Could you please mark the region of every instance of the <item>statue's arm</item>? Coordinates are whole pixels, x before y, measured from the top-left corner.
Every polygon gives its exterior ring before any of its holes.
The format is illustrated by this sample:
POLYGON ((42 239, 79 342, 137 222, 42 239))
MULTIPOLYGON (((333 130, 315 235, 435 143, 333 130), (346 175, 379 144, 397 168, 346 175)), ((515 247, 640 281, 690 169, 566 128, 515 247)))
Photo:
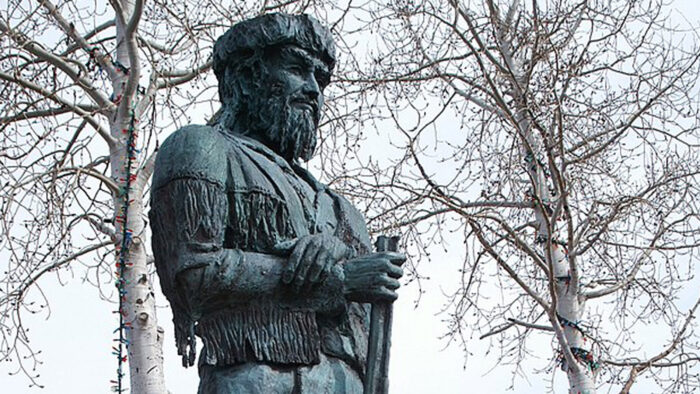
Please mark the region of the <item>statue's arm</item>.
MULTIPOLYGON (((154 192, 153 211, 164 211, 165 220, 153 220, 154 234, 164 228, 174 229, 169 237, 160 237, 171 251, 169 259, 156 259, 156 265, 162 278, 170 278, 169 286, 186 309, 195 319, 207 312, 234 305, 247 305, 272 301, 277 305, 282 304, 291 307, 311 308, 320 312, 339 313, 345 306, 343 291, 343 271, 341 266, 331 267, 323 284, 303 293, 292 293, 293 289, 281 280, 288 258, 269 254, 257 253, 224 247, 225 226, 229 218, 228 199, 223 185, 205 179, 186 177, 172 180, 154 192)), ((160 215, 152 214, 153 219, 160 215)))
POLYGON ((153 234, 153 247, 155 262, 164 292, 170 301, 195 320, 210 307, 214 308, 223 303, 244 303, 263 296, 268 297, 277 291, 278 283, 274 278, 284 263, 281 258, 224 248, 224 237, 230 213, 226 189, 228 166, 227 148, 231 144, 220 133, 208 126, 188 126, 177 131, 164 142, 158 154, 154 173, 150 215, 153 234))
POLYGON ((317 234, 296 240, 287 250, 291 257, 257 253, 225 248, 224 241, 227 222, 232 219, 226 189, 229 161, 226 148, 229 143, 217 132, 206 126, 191 126, 178 131, 165 141, 159 153, 154 174, 151 217, 153 233, 153 247, 158 271, 165 294, 195 320, 209 309, 220 309, 222 304, 240 304, 269 301, 328 312, 344 310, 346 300, 368 302, 378 298, 395 298, 394 293, 385 289, 397 287, 396 277, 400 275, 384 255, 367 255, 343 263, 337 248, 338 238, 317 234))

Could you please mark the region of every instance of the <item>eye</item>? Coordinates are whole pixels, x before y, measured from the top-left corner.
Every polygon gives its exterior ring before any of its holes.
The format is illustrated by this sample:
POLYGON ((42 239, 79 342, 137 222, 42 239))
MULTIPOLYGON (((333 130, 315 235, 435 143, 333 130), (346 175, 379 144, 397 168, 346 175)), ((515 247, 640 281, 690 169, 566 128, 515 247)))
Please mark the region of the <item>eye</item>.
POLYGON ((300 65, 296 64, 291 64, 286 67, 286 68, 288 71, 298 75, 302 75, 304 72, 304 70, 300 65))

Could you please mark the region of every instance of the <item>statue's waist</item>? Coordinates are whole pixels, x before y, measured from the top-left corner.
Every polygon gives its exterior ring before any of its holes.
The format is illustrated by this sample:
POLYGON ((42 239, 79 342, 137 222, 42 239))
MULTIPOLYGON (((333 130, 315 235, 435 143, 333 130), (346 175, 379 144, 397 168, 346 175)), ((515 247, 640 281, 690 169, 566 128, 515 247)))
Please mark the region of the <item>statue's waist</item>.
POLYGON ((364 366, 367 342, 366 324, 363 317, 366 311, 363 305, 350 303, 346 316, 335 318, 323 315, 311 309, 293 309, 278 307, 242 306, 224 309, 207 314, 198 320, 196 333, 203 340, 204 348, 199 364, 216 365, 231 365, 249 362, 257 362, 290 365, 311 365, 319 363, 321 352, 344 360, 360 373, 364 366))
POLYGON ((320 342, 319 328, 316 319, 316 312, 311 310, 294 310, 272 307, 241 307, 227 309, 208 314, 200 318, 196 330, 204 343, 205 353, 201 362, 211 365, 229 365, 254 361, 288 364, 315 364, 319 362, 320 342))

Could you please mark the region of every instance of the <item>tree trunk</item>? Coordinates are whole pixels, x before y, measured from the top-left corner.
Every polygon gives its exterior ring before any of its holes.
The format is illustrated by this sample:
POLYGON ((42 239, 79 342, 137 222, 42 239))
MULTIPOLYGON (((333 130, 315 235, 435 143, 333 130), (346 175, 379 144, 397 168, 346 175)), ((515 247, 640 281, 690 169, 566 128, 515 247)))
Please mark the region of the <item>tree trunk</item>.
POLYGON ((140 188, 136 188, 134 193, 137 197, 129 208, 129 225, 135 234, 129 251, 129 262, 134 265, 126 267, 124 278, 127 284, 127 288, 125 308, 127 322, 131 322, 132 329, 126 330, 128 344, 128 359, 130 374, 130 385, 132 393, 150 393, 159 394, 166 393, 163 371, 163 357, 162 353, 163 333, 157 326, 154 292, 148 277, 147 258, 143 237, 136 234, 144 234, 143 207, 140 198, 141 192, 140 188))
MULTIPOLYGON (((582 349, 587 352, 584 334, 577 325, 583 314, 583 304, 578 296, 578 286, 574 287, 569 270, 569 264, 564 245, 554 244, 551 246, 557 298, 556 313, 569 349, 582 349), (567 323, 574 323, 574 327, 567 323)), ((572 366, 567 361, 562 361, 567 373, 571 394, 595 394, 595 381, 592 368, 580 352, 579 355, 574 354, 576 361, 572 366)))
MULTIPOLYGON (((555 316, 549 316, 554 325, 561 327, 564 336, 558 336, 561 354, 562 365, 568 376, 570 394, 595 394, 595 379, 592 359, 588 360, 585 355, 592 357, 592 353, 585 349, 585 335, 578 324, 583 314, 583 304, 579 295, 578 275, 572 271, 572 266, 568 258, 567 245, 557 225, 557 220, 561 213, 554 210, 557 200, 561 198, 561 190, 556 194, 551 190, 558 190, 557 186, 551 178, 550 170, 553 170, 547 161, 543 145, 552 143, 550 141, 540 142, 533 134, 533 127, 527 115, 526 101, 515 88, 511 93, 514 97, 518 97, 519 109, 515 116, 523 143, 522 150, 533 189, 531 192, 535 202, 535 213, 537 228, 535 243, 540 245, 547 264, 551 271, 550 280, 550 295, 555 306, 555 316)), ((560 327, 554 327, 556 332, 560 327)))
MULTIPOLYGON (((132 328, 125 330, 127 345, 131 392, 161 394, 166 392, 163 373, 162 340, 162 332, 157 326, 154 291, 149 280, 144 236, 145 232, 142 194, 143 187, 139 179, 130 185, 128 198, 130 202, 126 211, 125 220, 115 220, 117 232, 119 236, 118 244, 121 248, 124 226, 133 236, 125 259, 127 263, 123 269, 125 297, 123 303, 124 321, 132 328)), ((113 135, 120 140, 111 156, 112 176, 124 190, 127 186, 128 179, 126 166, 130 165, 127 152, 126 134, 122 132, 129 129, 128 120, 112 126, 113 135)), ((125 211, 126 196, 115 196, 114 201, 116 216, 125 211)))
MULTIPOLYGON (((114 101, 118 104, 128 99, 129 106, 120 105, 115 117, 110 126, 110 130, 117 143, 110 153, 110 161, 113 179, 122 187, 121 195, 114 197, 115 215, 118 219, 121 215, 123 220, 115 220, 117 233, 119 237, 118 245, 121 247, 125 228, 131 235, 131 241, 124 252, 127 264, 121 269, 124 291, 122 307, 123 320, 127 326, 124 330, 129 368, 130 392, 140 394, 162 394, 167 392, 164 380, 162 347, 163 339, 163 331, 157 325, 155 306, 155 295, 148 276, 144 215, 143 193, 148 179, 135 176, 138 170, 139 154, 128 150, 129 142, 133 143, 138 134, 138 114, 135 110, 137 93, 133 93, 133 98, 123 97, 130 75, 138 80, 140 69, 138 64, 131 65, 128 40, 135 49, 135 37, 126 37, 125 26, 117 19, 117 32, 116 65, 124 67, 112 81, 114 101)), ((121 3, 127 22, 134 11, 133 1, 126 0, 121 3)), ((133 50, 131 56, 138 56, 138 52, 133 50)))

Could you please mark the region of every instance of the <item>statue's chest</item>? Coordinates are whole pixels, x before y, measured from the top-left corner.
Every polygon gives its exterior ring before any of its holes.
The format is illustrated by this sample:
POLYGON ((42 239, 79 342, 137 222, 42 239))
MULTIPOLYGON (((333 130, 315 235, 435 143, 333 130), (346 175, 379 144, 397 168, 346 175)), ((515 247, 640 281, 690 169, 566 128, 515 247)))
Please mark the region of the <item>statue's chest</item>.
POLYGON ((261 252, 269 252, 277 243, 310 234, 325 232, 335 233, 338 226, 337 204, 323 186, 311 180, 304 179, 303 174, 294 171, 287 163, 254 150, 236 147, 229 159, 227 182, 227 192, 229 204, 229 214, 224 246, 245 250, 261 252))

